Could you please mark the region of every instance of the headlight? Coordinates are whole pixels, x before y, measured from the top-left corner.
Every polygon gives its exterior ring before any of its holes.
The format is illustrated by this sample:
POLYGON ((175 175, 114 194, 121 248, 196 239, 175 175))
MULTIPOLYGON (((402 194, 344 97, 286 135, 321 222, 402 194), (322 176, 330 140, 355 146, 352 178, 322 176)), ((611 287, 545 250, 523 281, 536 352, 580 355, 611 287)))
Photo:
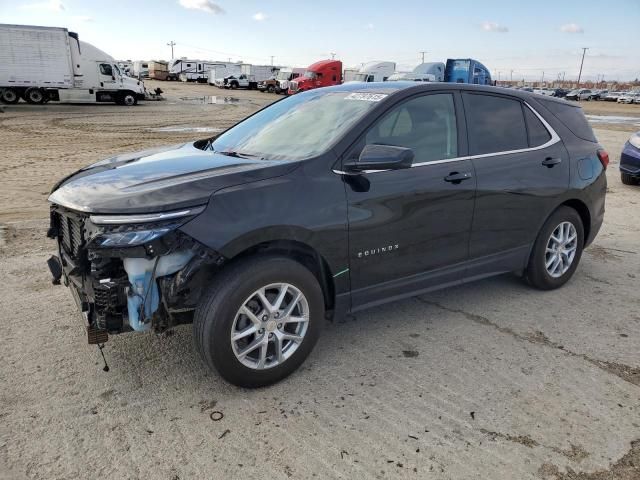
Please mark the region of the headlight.
POLYGON ((639 149, 640 149, 640 132, 637 132, 630 137, 629 142, 630 144, 639 149))
POLYGON ((175 226, 167 227, 145 230, 122 232, 116 232, 104 233, 97 236, 94 241, 97 246, 105 248, 124 247, 139 246, 156 239, 167 233, 175 228, 175 226))
POLYGON ((182 225, 185 221, 202 212, 206 206, 199 206, 175 211, 146 214, 114 215, 90 215, 90 222, 97 227, 97 232, 92 241, 96 246, 104 248, 119 248, 143 245, 159 238, 182 225))

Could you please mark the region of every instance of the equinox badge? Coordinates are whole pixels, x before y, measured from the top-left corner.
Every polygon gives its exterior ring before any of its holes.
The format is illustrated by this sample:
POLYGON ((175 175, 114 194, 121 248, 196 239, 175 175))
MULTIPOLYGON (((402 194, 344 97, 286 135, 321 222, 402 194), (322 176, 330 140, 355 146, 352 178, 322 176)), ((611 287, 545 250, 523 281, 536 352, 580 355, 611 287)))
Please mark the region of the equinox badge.
POLYGON ((387 253, 399 249, 399 244, 393 244, 387 246, 376 248, 370 250, 366 250, 358 252, 357 257, 360 258, 371 256, 383 253, 387 253))

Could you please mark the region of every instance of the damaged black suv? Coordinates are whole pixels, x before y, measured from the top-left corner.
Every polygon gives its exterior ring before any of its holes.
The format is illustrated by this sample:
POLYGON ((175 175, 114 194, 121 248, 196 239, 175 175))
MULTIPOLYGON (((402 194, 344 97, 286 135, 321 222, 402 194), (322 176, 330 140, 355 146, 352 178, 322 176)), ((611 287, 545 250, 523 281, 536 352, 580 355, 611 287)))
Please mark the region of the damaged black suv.
POLYGON ((204 361, 232 383, 245 386, 267 385, 285 377, 302 363, 316 343, 324 319, 431 290, 506 272, 516 272, 537 288, 554 289, 566 283, 576 270, 583 248, 593 240, 603 222, 608 156, 597 142, 579 107, 525 92, 457 84, 389 83, 351 84, 309 91, 277 102, 246 119, 216 138, 110 158, 78 171, 55 185, 51 195, 51 225, 48 236, 57 240, 58 254, 48 261, 55 281, 69 286, 86 321, 89 342, 103 344, 111 333, 160 331, 185 323, 193 323, 194 341, 204 361))

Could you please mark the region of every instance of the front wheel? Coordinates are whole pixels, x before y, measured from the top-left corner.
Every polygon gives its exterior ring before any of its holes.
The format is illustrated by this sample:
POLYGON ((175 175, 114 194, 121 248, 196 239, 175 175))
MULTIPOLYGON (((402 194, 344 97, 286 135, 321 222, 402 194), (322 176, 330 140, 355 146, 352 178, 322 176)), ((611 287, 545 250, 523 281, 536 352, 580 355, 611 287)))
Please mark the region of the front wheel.
POLYGON ((569 207, 562 206, 553 213, 547 220, 540 231, 534 244, 525 274, 525 277, 530 284, 538 289, 547 290, 558 288, 565 284, 573 275, 581 258, 584 243, 584 229, 581 218, 577 211, 569 207))
POLYGON ((128 92, 121 94, 119 100, 117 103, 121 105, 128 106, 133 106, 137 105, 138 101, 136 95, 132 93, 128 92))
POLYGON ((299 367, 310 353, 318 338, 324 318, 324 299, 319 283, 309 270, 297 262, 283 257, 271 256, 248 258, 237 263, 221 273, 203 298, 195 313, 193 329, 195 344, 202 358, 210 368, 214 368, 229 382, 242 387, 259 387, 274 383, 289 375, 299 367))

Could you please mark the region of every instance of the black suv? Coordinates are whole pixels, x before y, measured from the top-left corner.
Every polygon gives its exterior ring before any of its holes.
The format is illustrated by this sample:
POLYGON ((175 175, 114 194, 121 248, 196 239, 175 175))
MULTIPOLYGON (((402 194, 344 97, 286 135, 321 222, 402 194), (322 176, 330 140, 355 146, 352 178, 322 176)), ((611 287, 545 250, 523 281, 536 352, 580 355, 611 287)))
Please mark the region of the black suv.
POLYGON ((110 158, 78 171, 55 185, 51 195, 51 225, 48 235, 57 240, 58 254, 48 261, 55 281, 63 280, 70 288, 87 322, 89 342, 101 344, 114 332, 161 330, 192 321, 195 343, 204 361, 232 383, 245 386, 267 385, 285 377, 302 363, 317 341, 324 319, 437 289, 507 272, 516 272, 540 290, 561 287, 575 272, 584 247, 593 240, 603 222, 608 156, 598 143, 580 108, 561 100, 513 90, 459 84, 392 82, 344 85, 313 90, 281 100, 247 118, 217 138, 110 158))

